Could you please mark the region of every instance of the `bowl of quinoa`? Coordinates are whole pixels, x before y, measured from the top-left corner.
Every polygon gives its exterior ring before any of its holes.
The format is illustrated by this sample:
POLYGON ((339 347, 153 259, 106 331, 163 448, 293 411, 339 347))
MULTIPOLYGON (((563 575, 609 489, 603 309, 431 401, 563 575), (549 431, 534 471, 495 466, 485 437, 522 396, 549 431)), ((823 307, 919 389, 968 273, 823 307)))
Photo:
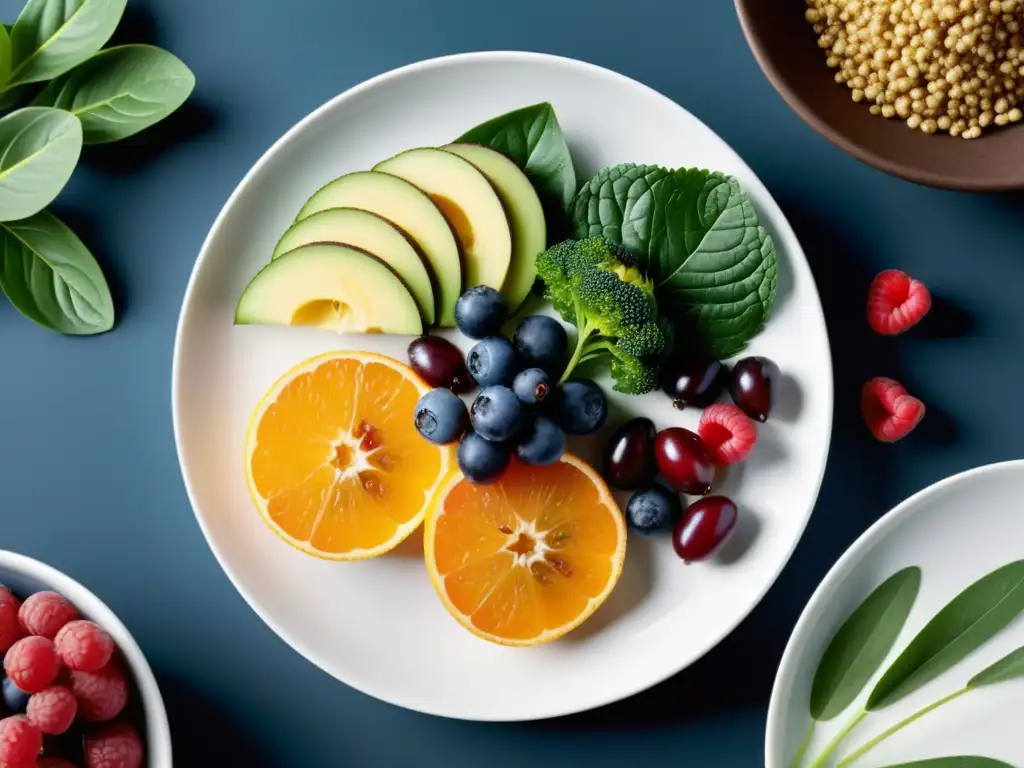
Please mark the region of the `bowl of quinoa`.
POLYGON ((924 185, 964 190, 988 191, 1024 188, 1024 15, 1024 0, 735 0, 741 24, 757 61, 774 87, 805 122, 846 152, 886 172, 924 185))

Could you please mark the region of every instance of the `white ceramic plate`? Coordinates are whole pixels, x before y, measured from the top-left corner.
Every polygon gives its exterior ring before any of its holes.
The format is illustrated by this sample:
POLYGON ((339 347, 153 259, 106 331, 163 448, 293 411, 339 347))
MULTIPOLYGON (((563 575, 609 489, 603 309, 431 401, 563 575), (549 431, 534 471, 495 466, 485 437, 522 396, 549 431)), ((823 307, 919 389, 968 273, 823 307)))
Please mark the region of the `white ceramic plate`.
MULTIPOLYGON (((837 629, 862 600, 886 578, 904 567, 918 565, 923 571, 921 590, 907 622, 890 655, 890 662, 939 609, 975 580, 1004 564, 1024 557, 1024 519, 1019 504, 1024 495, 1024 460, 979 468, 941 481, 900 504, 862 535, 834 566, 814 594, 792 634, 777 676, 769 709, 766 742, 767 768, 789 768, 808 723, 808 699, 817 662, 837 629)), ((1024 766, 1024 740, 1020 732, 1020 715, 1024 702, 1024 680, 1001 684, 956 700, 897 733, 855 763, 860 768, 872 768, 943 756, 980 755, 1024 766)), ((1019 619, 961 663, 905 699, 864 720, 836 756, 843 756, 920 708, 964 685, 971 676, 1024 643, 1024 620, 1019 619)), ((873 680, 848 712, 818 727, 807 757, 815 757, 869 694, 873 680)))
MULTIPOLYGON (((228 576, 261 617, 300 653, 345 683, 384 700, 420 711, 467 719, 516 720, 556 716, 601 705, 643 690, 684 668, 723 639, 759 601, 787 561, 811 514, 825 465, 831 426, 832 396, 831 361, 819 298, 801 248, 780 210, 753 173, 721 139, 688 112, 647 87, 612 72, 572 60, 526 53, 481 53, 430 60, 380 76, 345 93, 303 120, 268 151, 240 184, 217 219, 199 257, 185 297, 176 342, 173 381, 174 426, 182 472, 199 524, 228 576), (446 143, 483 119, 544 99, 554 104, 583 179, 605 165, 628 161, 708 167, 737 175, 777 242, 781 260, 778 311, 751 350, 774 359, 788 376, 773 420, 761 430, 761 448, 743 469, 730 473, 723 489, 740 504, 744 521, 732 544, 715 562, 684 568, 665 539, 649 543, 632 536, 624 576, 610 600, 587 624, 560 642, 536 649, 503 649, 471 636, 446 614, 426 577, 418 534, 392 555, 364 563, 336 564, 317 561, 282 544, 262 523, 247 494, 242 470, 243 434, 253 406, 282 371, 310 356, 333 348, 372 349, 404 360, 408 339, 333 335, 308 328, 232 327, 233 308, 245 284, 269 258, 276 241, 310 194, 339 174, 369 167, 405 148, 446 143)), ((676 413, 662 394, 618 398, 616 412, 648 414, 660 425, 696 426, 697 412, 676 413)))

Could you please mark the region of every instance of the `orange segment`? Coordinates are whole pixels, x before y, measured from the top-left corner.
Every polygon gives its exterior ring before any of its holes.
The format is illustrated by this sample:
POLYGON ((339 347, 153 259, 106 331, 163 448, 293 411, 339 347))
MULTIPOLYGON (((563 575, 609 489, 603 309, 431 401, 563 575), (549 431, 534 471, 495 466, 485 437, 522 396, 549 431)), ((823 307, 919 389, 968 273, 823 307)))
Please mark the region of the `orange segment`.
POLYGON ((334 352, 308 360, 286 373, 267 393, 254 412, 246 438, 246 476, 253 500, 267 525, 286 542, 307 553, 328 559, 351 560, 376 556, 392 549, 421 524, 427 506, 453 464, 452 449, 435 446, 417 435, 412 416, 417 399, 429 389, 410 368, 384 356, 358 352, 334 352))
POLYGON ((530 646, 554 640, 583 623, 608 596, 619 579, 625 555, 626 531, 622 516, 603 480, 585 462, 568 454, 551 467, 533 467, 515 460, 500 481, 490 485, 471 485, 457 470, 439 492, 425 522, 425 554, 429 575, 445 607, 463 626, 484 639, 506 645, 530 646))

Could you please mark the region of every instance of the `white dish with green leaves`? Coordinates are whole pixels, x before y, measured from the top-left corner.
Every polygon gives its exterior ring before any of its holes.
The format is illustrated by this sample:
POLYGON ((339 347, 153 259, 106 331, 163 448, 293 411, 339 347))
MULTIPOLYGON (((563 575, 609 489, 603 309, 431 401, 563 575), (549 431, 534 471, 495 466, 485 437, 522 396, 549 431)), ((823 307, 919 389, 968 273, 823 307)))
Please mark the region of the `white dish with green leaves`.
POLYGON ((776 679, 768 715, 765 762, 768 768, 811 766, 815 768, 1017 768, 1024 765, 1024 742, 1020 730, 1020 714, 1024 709, 1024 518, 1019 509, 1024 493, 1024 460, 978 468, 939 482, 902 503, 869 529, 833 567, 813 596, 793 632, 776 679))

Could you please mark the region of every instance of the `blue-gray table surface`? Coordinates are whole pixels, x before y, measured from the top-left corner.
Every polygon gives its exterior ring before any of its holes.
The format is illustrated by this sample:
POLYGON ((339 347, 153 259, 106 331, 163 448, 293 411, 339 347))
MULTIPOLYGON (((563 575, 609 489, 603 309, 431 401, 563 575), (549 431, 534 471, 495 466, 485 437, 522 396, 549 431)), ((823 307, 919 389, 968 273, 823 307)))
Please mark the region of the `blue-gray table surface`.
MULTIPOLYGON (((88 152, 55 209, 76 227, 108 272, 120 316, 114 332, 96 338, 64 338, 39 329, 0 301, 0 546, 40 558, 78 578, 104 598, 132 630, 155 669, 167 701, 178 766, 514 766, 539 759, 550 765, 620 766, 629 759, 648 765, 752 768, 763 763, 763 732, 772 680, 790 631, 817 583, 845 548, 878 517, 906 496, 954 472, 1020 455, 1024 264, 1020 235, 1024 196, 953 193, 914 186, 861 165, 813 133, 787 108, 760 73, 745 44, 731 2, 636 0, 623 4, 567 0, 520 0, 516 4, 447 0, 131 0, 117 39, 166 46, 191 65, 199 81, 192 102, 167 124, 115 148, 88 152), (394 708, 349 689, 312 666, 275 636, 238 596, 211 554, 192 515, 176 461, 170 414, 171 355, 179 307, 196 253, 224 201, 251 165, 292 124, 328 99, 370 76, 421 58, 483 49, 526 49, 577 57, 620 71, 665 93, 705 121, 741 154, 777 198, 804 245, 823 299, 834 357, 836 402, 832 454, 815 515, 793 559, 761 605, 726 641, 690 669, 651 691, 602 710, 549 722, 498 725, 446 721, 394 708), (891 341, 871 335, 864 320, 865 291, 872 274, 887 267, 901 267, 927 282, 939 299, 926 329, 891 341), (916 433, 895 446, 879 446, 866 433, 859 415, 860 383, 874 375, 895 376, 928 404, 928 417, 916 433)), ((0 21, 13 21, 21 2, 1 0, 0 21)))

